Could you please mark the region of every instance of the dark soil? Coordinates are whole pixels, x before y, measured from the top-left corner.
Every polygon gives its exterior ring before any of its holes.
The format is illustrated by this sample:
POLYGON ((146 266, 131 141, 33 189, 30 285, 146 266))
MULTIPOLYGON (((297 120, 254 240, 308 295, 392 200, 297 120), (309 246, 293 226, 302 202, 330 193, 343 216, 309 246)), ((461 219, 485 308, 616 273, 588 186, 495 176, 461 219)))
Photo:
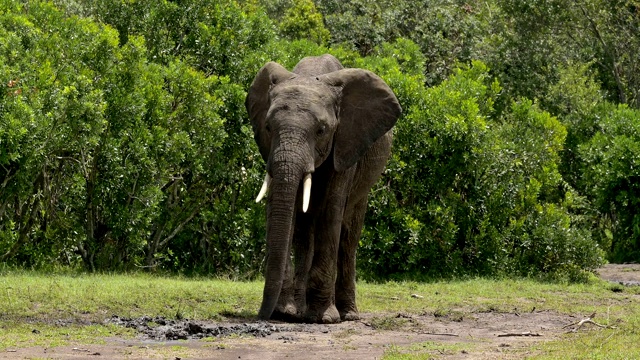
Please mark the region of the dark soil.
POLYGON ((174 340, 201 339, 207 337, 219 337, 233 335, 250 335, 256 337, 265 337, 281 331, 291 331, 289 326, 278 326, 265 322, 260 322, 222 325, 200 321, 182 320, 173 320, 162 317, 143 317, 135 319, 123 318, 115 315, 104 322, 135 329, 140 333, 142 337, 157 341, 174 340))

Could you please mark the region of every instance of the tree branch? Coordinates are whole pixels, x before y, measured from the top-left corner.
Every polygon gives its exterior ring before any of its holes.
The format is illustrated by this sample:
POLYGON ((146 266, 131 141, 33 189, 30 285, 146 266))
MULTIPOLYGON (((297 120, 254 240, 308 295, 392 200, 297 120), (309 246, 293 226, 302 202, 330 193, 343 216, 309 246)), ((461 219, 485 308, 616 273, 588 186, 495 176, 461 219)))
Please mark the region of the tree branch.
POLYGON ((620 71, 616 60, 618 57, 617 53, 614 48, 609 47, 605 41, 594 19, 589 16, 584 6, 580 5, 580 9, 586 19, 587 19, 594 34, 601 45, 606 56, 610 61, 610 66, 618 89, 618 93, 620 98, 620 102, 627 103, 627 99, 621 79, 620 75, 620 71))
POLYGON ((172 239, 182 230, 184 226, 188 223, 199 213, 202 208, 209 201, 203 201, 194 208, 187 218, 180 223, 171 233, 160 242, 158 248, 164 248, 168 242, 172 239))

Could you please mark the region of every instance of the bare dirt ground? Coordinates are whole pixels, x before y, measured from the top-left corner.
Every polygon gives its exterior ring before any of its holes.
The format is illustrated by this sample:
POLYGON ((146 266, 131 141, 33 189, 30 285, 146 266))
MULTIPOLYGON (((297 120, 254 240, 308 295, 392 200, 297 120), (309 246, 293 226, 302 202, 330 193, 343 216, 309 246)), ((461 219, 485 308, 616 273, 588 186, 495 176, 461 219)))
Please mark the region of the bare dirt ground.
POLYGON ((640 285, 640 264, 608 264, 598 270, 599 276, 603 279, 623 285, 631 286, 636 285, 640 285))
MULTIPOLYGON (((217 359, 252 359, 263 360, 289 358, 310 360, 321 359, 379 359, 387 351, 419 351, 440 359, 519 359, 531 354, 531 344, 552 340, 567 332, 566 325, 577 322, 579 318, 547 311, 501 313, 497 312, 468 313, 452 311, 446 314, 425 313, 420 315, 392 314, 383 315, 361 314, 363 320, 331 325, 271 323, 242 319, 227 323, 219 323, 184 320, 180 321, 157 318, 126 319, 115 316, 106 321, 136 329, 140 335, 134 339, 109 338, 96 345, 71 345, 52 348, 37 347, 13 349, 0 353, 0 359, 217 359)), ((640 264, 621 265, 612 264, 600 269, 599 274, 604 279, 627 286, 640 285, 640 264)))

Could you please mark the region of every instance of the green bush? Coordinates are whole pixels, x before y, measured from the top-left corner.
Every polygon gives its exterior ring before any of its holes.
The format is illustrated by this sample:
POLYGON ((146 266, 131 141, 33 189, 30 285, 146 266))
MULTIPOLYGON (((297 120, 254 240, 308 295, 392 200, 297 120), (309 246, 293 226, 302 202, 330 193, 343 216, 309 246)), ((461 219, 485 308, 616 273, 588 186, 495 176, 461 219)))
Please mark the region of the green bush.
POLYGON ((286 10, 283 19, 279 26, 281 34, 290 39, 307 39, 320 45, 324 45, 328 42, 330 35, 329 31, 324 26, 322 17, 311 0, 294 0, 292 6, 286 10))
POLYGON ((638 110, 606 102, 615 90, 631 104, 636 80, 629 54, 638 41, 614 43, 614 28, 633 33, 633 21, 624 17, 629 7, 602 15, 599 0, 564 11, 563 1, 489 1, 481 5, 455 1, 276 1, 117 1, 56 0, 57 7, 46 2, 0 0, 0 263, 37 268, 61 264, 96 270, 145 268, 171 271, 255 276, 264 258, 264 205, 253 202, 264 171, 244 108, 245 91, 260 67, 272 59, 290 69, 304 56, 332 53, 348 67, 368 68, 381 76, 395 91, 405 112, 396 127, 393 155, 381 180, 372 191, 358 259, 359 275, 372 278, 507 274, 577 280, 602 262, 602 249, 609 251, 612 260, 634 260, 639 256, 638 183, 638 110), (587 30, 579 34, 586 45, 567 44, 567 24, 574 20, 583 27, 590 14, 621 65, 618 80, 587 30), (305 32, 318 30, 309 39, 305 32))
POLYGON ((331 32, 331 45, 339 45, 358 50, 362 56, 376 54, 376 48, 386 42, 391 43, 400 38, 409 39, 419 47, 425 62, 422 69, 428 86, 438 84, 447 78, 456 67, 458 62, 470 62, 483 38, 489 31, 490 24, 486 19, 494 10, 495 5, 490 2, 475 5, 467 2, 444 0, 423 0, 419 1, 397 0, 317 0, 317 6, 324 16, 327 29, 331 32))
POLYGON ((0 196, 0 246, 1 260, 27 266, 43 265, 55 261, 76 264, 79 247, 85 234, 85 226, 78 226, 86 217, 77 218, 66 199, 73 198, 75 203, 88 204, 82 190, 88 173, 84 172, 91 163, 91 151, 100 141, 100 136, 108 124, 103 114, 106 110, 105 89, 108 85, 108 74, 116 61, 117 32, 86 20, 67 18, 49 4, 33 4, 28 11, 19 4, 5 1, 0 4, 0 51, 3 55, 0 70, 3 86, 0 97, 0 170, 3 186, 0 196))
POLYGON ((270 42, 275 36, 275 27, 260 8, 247 7, 250 12, 246 12, 236 1, 197 0, 189 0, 177 2, 160 0, 128 1, 113 0, 91 1, 75 0, 80 6, 75 6, 68 1, 58 0, 69 12, 91 17, 116 29, 119 35, 120 45, 125 45, 131 36, 144 36, 148 61, 168 65, 173 59, 178 58, 207 75, 228 76, 236 83, 248 86, 255 75, 245 69, 244 60, 270 42))
MULTIPOLYGON (((177 271, 186 264, 173 262, 171 268, 163 261, 172 242, 199 220, 203 209, 224 219, 214 225, 226 233, 237 230, 237 223, 220 215, 229 213, 228 204, 239 198, 238 193, 247 186, 253 189, 259 181, 248 163, 255 152, 244 118, 244 90, 224 77, 206 76, 178 59, 164 65, 149 63, 143 39, 130 33, 125 44, 118 44, 118 34, 112 29, 81 18, 67 17, 50 5, 33 3, 24 16, 18 5, 3 13, 1 28, 5 40, 0 46, 11 61, 2 67, 3 78, 11 79, 1 100, 3 181, 0 250, 3 260, 26 266, 40 266, 56 260, 76 265, 80 259, 91 270, 157 266, 161 264, 177 271), (229 169, 229 162, 240 165, 229 169)), ((241 239, 255 243, 253 234, 246 233, 241 239)), ((252 211, 250 206, 238 206, 239 212, 252 211)), ((252 193, 241 198, 246 205, 252 193)), ((182 256, 184 263, 192 259, 182 256)))
POLYGON ((588 141, 579 146, 580 157, 584 164, 583 182, 587 193, 591 196, 600 215, 599 235, 607 238, 611 244, 610 253, 611 260, 618 262, 625 261, 636 261, 640 256, 640 111, 621 105, 616 106, 606 103, 597 109, 598 120, 596 134, 588 141))
POLYGON ((491 80, 485 65, 475 62, 472 68, 461 70, 437 87, 419 91, 415 83, 389 81, 401 100, 405 113, 396 126, 393 156, 382 181, 372 193, 370 209, 359 253, 359 265, 365 277, 450 276, 469 274, 503 274, 576 278, 582 269, 593 269, 602 263, 602 252, 592 240, 588 231, 572 228, 572 220, 565 197, 571 195, 559 190, 562 184, 557 165, 566 133, 565 128, 554 118, 526 100, 514 102, 508 112, 497 118, 492 107, 501 87, 491 80), (412 93, 409 101, 404 93, 412 93))

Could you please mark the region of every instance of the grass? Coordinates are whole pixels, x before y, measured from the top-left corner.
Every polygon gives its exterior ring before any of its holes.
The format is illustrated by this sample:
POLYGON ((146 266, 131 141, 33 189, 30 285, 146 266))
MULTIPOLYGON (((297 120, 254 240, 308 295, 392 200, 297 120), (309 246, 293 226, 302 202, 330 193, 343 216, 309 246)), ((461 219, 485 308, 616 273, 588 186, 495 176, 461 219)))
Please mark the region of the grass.
POLYGON ((47 348, 77 344, 104 344, 105 337, 119 337, 128 338, 134 336, 133 330, 120 327, 113 325, 82 325, 74 324, 63 326, 52 324, 28 322, 0 321, 0 351, 25 347, 40 346, 47 348))
MULTIPOLYGON (((27 346, 42 346, 51 347, 74 343, 97 343, 108 337, 130 337, 134 335, 131 330, 102 323, 114 314, 122 317, 157 316, 203 320, 218 320, 228 317, 254 317, 260 304, 263 284, 259 282, 239 282, 207 278, 161 277, 145 274, 114 275, 106 274, 71 274, 53 275, 24 271, 0 272, 0 351, 27 346)), ((398 314, 429 314, 452 321, 463 321, 470 314, 489 311, 505 312, 554 311, 579 317, 598 312, 597 322, 614 325, 616 329, 592 329, 564 335, 560 339, 531 346, 531 358, 540 359, 580 358, 601 359, 640 358, 640 350, 636 345, 640 335, 640 287, 619 287, 594 279, 586 284, 562 284, 542 283, 531 280, 512 280, 470 279, 472 280, 427 283, 393 282, 382 284, 358 283, 358 302, 360 311, 374 314, 370 325, 380 331, 393 330, 407 326, 407 320, 398 314)), ((452 344, 422 343, 406 347, 390 346, 385 353, 385 359, 413 359, 432 358, 469 349, 471 344, 452 344)))
POLYGON ((360 308, 370 312, 386 311, 397 312, 419 313, 440 311, 445 312, 457 309, 474 312, 496 311, 501 312, 548 310, 571 314, 590 314, 595 308, 604 305, 612 305, 614 310, 625 306, 625 301, 632 293, 621 292, 618 297, 614 295, 610 288, 615 286, 594 280, 587 284, 564 284, 542 283, 532 280, 506 280, 474 279, 462 281, 440 282, 428 284, 406 283, 388 283, 384 285, 368 284, 358 284, 359 304, 360 308), (424 298, 413 298, 411 294, 418 294, 424 298))
POLYGON ((236 282, 212 279, 193 279, 177 277, 157 277, 144 274, 122 275, 50 275, 20 272, 0 275, 0 319, 9 320, 30 319, 44 321, 59 319, 80 321, 99 322, 115 314, 124 317, 138 317, 143 315, 160 316, 171 318, 214 319, 223 314, 240 316, 252 313, 258 306, 261 294, 261 284, 257 282, 236 282))
POLYGON ((438 357, 447 355, 452 356, 471 349, 475 346, 473 344, 465 343, 444 344, 436 342, 423 342, 414 344, 408 347, 389 346, 389 347, 385 352, 384 360, 404 360, 433 359, 438 357))
POLYGON ((562 339, 537 346, 538 354, 531 359, 558 359, 565 360, 566 358, 595 359, 640 359, 640 349, 639 345, 640 335, 640 309, 636 300, 636 304, 631 304, 623 311, 618 311, 614 314, 602 314, 603 319, 598 321, 604 325, 615 326, 615 328, 605 329, 596 329, 592 328, 580 334, 566 334, 562 339))

